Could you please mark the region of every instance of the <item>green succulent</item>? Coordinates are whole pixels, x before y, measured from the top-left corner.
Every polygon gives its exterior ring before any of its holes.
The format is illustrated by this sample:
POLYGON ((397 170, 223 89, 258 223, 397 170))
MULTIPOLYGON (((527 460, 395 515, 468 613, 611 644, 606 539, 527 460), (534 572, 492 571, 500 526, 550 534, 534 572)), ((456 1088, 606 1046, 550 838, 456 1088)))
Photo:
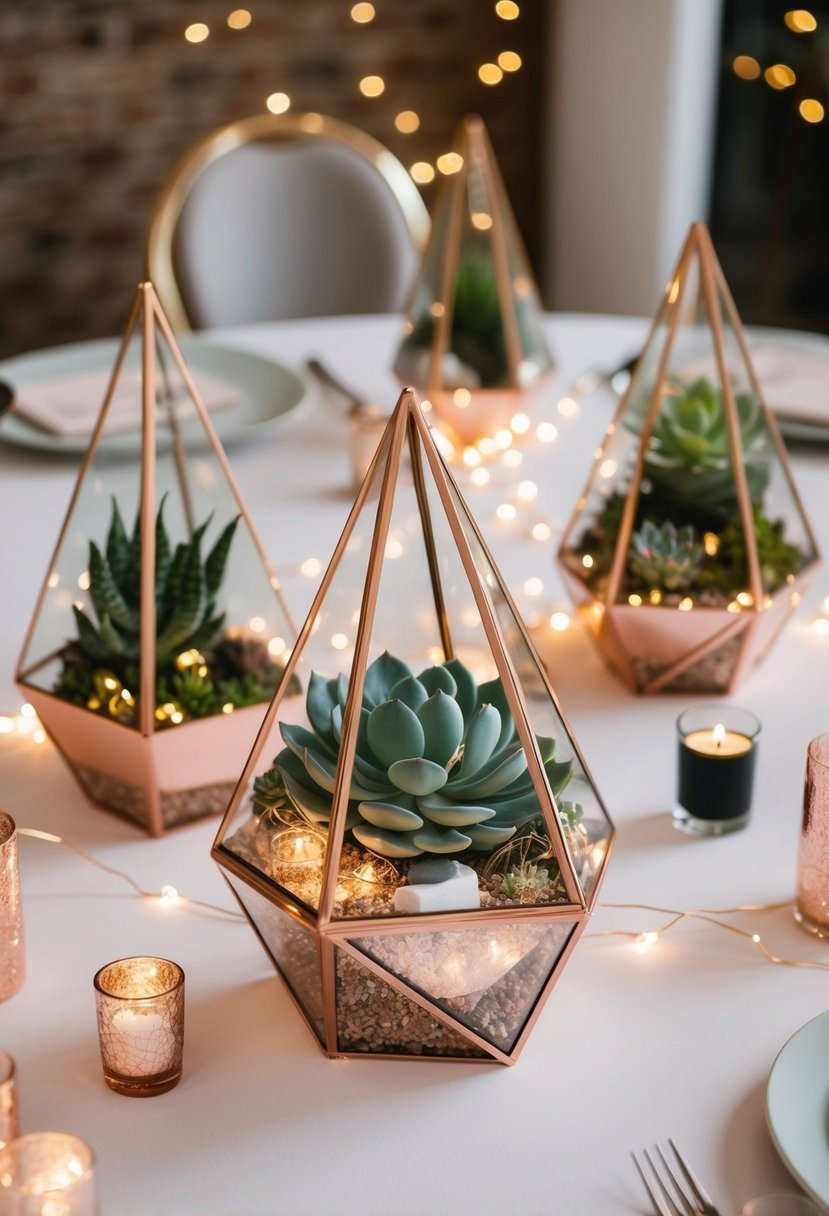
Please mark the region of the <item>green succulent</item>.
POLYGON ((533 862, 528 862, 513 868, 503 877, 500 890, 510 899, 519 898, 523 895, 530 895, 534 892, 543 889, 550 881, 550 874, 548 869, 544 868, 533 862))
MULTIPOLYGON (((155 523, 156 664, 160 670, 184 650, 203 650, 217 637, 224 623, 224 614, 215 615, 215 599, 220 587, 238 517, 227 525, 205 559, 201 556, 201 543, 210 519, 194 531, 189 541, 177 544, 174 553, 163 519, 163 499, 155 523)), ((107 667, 126 661, 140 659, 140 512, 137 516, 131 537, 127 536, 116 500, 112 500, 111 521, 104 552, 91 540, 89 551, 89 592, 97 619, 97 627, 81 607, 73 606, 78 631, 77 646, 91 660, 107 667)))
MULTIPOLYGON (((655 485, 662 486, 676 499, 715 508, 736 497, 727 416, 723 393, 706 378, 702 377, 688 385, 666 393, 655 421, 645 456, 644 476, 655 485)), ((759 401, 752 393, 736 393, 735 398, 741 438, 741 454, 752 501, 759 502, 769 477, 767 433, 759 401)))
MULTIPOLYGON (((784 584, 788 576, 797 574, 804 564, 806 555, 796 546, 785 541, 785 524, 783 520, 772 521, 755 508, 754 515, 755 538, 763 588, 768 594, 772 594, 784 584)), ((720 535, 716 569, 723 570, 730 579, 730 586, 724 590, 749 586, 748 558, 745 541, 745 533, 741 517, 736 514, 720 535)))
MULTIPOLYGON (((201 556, 202 540, 210 519, 196 529, 189 541, 172 546, 163 520, 163 500, 155 524, 156 664, 155 707, 172 706, 173 712, 156 713, 159 726, 218 713, 227 705, 240 708, 270 699, 283 669, 272 660, 262 639, 223 629, 225 616, 215 609, 238 519, 229 522, 205 558, 201 556), (199 659, 180 671, 175 659, 187 651, 199 659)), ((104 549, 91 541, 89 553, 90 594, 96 621, 83 609, 74 607, 78 636, 61 649, 61 670, 54 690, 66 699, 99 713, 134 722, 136 717, 133 693, 111 696, 109 689, 137 690, 139 683, 140 645, 140 521, 137 517, 131 536, 127 536, 117 503, 113 498, 111 520, 104 549)), ((288 692, 299 692, 299 683, 293 678, 288 692)))
POLYGON ((640 529, 632 535, 628 561, 631 572, 649 586, 671 591, 684 590, 693 582, 704 554, 703 544, 697 539, 693 526, 687 525, 677 529, 671 520, 659 525, 645 519, 640 529))
MULTIPOLYGON (((415 675, 403 661, 385 652, 366 669, 346 825, 360 844, 385 857, 405 858, 427 853, 449 854, 471 849, 488 852, 511 838, 518 829, 539 817, 539 804, 527 767, 527 762, 499 678, 477 685, 469 670, 456 658, 415 675)), ((276 758, 270 772, 255 782, 253 800, 264 810, 270 810, 278 794, 277 773, 294 809, 313 825, 329 824, 349 681, 345 675, 330 680, 313 673, 305 702, 311 729, 280 722, 285 748, 276 758)), ((554 796, 564 789, 572 774, 573 761, 556 762, 554 739, 537 739, 547 779, 554 796)))

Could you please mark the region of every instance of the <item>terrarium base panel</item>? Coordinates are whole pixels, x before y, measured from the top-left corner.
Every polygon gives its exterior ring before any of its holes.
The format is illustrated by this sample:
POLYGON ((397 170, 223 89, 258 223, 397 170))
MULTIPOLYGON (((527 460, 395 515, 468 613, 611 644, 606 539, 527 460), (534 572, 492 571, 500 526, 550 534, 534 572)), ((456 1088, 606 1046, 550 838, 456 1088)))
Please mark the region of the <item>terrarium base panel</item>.
POLYGON ((464 444, 474 444, 477 439, 492 436, 498 429, 509 429, 511 419, 519 412, 532 414, 550 382, 546 374, 526 389, 510 388, 468 389, 421 389, 418 394, 431 402, 436 417, 464 444))
POLYGON ((33 705, 46 730, 88 796, 97 804, 124 816, 155 834, 225 811, 265 710, 265 704, 245 708, 228 715, 219 715, 166 728, 147 738, 136 730, 24 683, 19 688, 33 705))
POLYGON ((555 923, 527 920, 476 927, 455 927, 435 931, 366 936, 350 940, 350 944, 492 1046, 505 1053, 511 1052, 540 994, 557 963, 575 926, 571 921, 555 923))
POLYGON ((765 656, 802 595, 809 579, 802 577, 779 592, 760 613, 749 608, 734 614, 725 608, 695 608, 688 612, 666 604, 633 606, 622 603, 607 607, 565 569, 565 579, 581 620, 607 665, 635 691, 643 693, 662 692, 729 693, 765 656))

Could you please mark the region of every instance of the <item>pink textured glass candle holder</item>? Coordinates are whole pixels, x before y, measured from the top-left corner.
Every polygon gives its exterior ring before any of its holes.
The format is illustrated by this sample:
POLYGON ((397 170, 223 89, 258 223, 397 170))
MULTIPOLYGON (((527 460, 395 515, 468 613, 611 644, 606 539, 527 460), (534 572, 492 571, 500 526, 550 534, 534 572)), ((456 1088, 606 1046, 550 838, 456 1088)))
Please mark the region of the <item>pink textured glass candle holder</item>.
POLYGON ((53 1131, 26 1135, 10 1142, 0 1149, 0 1211, 5 1216, 99 1216, 94 1179, 94 1155, 88 1144, 73 1135, 53 1131))
POLYGON ((104 1076, 107 1084, 116 1092, 130 1096, 151 1096, 171 1090, 179 1081, 182 1069, 184 1022, 184 972, 175 962, 155 957, 131 957, 110 963, 99 970, 94 979, 99 1036, 104 1076))
POLYGON ((0 1001, 7 1000, 21 988, 25 975, 24 940, 18 864, 17 835, 14 819, 0 810, 0 1001))
POLYGON ((17 1137, 19 1133, 18 1110, 15 1075, 15 1066, 13 1058, 6 1052, 0 1048, 0 1147, 17 1137))
POLYGON ((802 825, 799 851, 797 893, 794 914, 798 922, 809 931, 824 937, 829 936, 829 734, 825 734, 811 741, 808 748, 802 825))

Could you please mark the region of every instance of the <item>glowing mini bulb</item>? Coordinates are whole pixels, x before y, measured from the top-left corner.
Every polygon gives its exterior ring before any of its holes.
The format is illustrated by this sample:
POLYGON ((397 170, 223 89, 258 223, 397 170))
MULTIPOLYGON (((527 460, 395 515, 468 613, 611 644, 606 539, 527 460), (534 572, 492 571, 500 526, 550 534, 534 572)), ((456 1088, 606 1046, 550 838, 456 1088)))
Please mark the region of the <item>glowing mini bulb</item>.
POLYGON ((162 907, 171 907, 176 905, 179 901, 179 895, 176 888, 166 883, 161 890, 159 901, 162 907))

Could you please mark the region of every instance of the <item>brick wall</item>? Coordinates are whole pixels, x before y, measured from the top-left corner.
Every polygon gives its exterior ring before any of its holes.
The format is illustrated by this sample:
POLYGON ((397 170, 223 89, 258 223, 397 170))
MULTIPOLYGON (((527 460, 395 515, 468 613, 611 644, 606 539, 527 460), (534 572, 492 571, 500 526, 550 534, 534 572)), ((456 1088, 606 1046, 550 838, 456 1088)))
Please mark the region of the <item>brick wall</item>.
MULTIPOLYGON (((493 0, 375 0, 376 19, 368 26, 350 20, 351 0, 246 0, 253 19, 247 30, 230 30, 226 19, 236 0, 27 0, 0 6, 0 283, 0 355, 117 332, 141 273, 142 238, 146 215, 158 184, 177 156, 195 139, 222 123, 263 110, 266 96, 278 90, 290 95, 293 110, 316 110, 363 127, 408 163, 434 159, 449 148, 456 123, 469 110, 484 114, 535 264, 539 262, 539 181, 543 6, 540 0, 523 0, 520 19, 506 22, 495 17, 493 0), (492 89, 478 82, 477 66, 506 48, 520 53, 525 66, 492 89), (394 130, 394 115, 402 109, 415 109, 422 119, 420 131, 404 137, 394 130), (382 97, 370 100, 361 96, 357 82, 368 73, 380 74, 388 84, 382 97), (187 43, 182 31, 196 20, 208 24, 212 33, 203 43, 187 43)), ((435 186, 425 186, 426 202, 432 204, 435 186)))

